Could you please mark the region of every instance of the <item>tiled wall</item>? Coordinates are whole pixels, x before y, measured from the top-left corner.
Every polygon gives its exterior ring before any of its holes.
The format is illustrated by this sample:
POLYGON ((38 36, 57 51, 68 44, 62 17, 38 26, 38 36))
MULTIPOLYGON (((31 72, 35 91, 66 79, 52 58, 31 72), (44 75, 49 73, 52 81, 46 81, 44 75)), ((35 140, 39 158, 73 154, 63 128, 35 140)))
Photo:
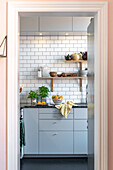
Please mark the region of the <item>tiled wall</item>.
MULTIPOLYGON (((45 65, 49 67, 50 71, 55 71, 59 73, 64 72, 77 72, 80 68, 80 67, 79 63, 65 63, 64 58, 65 55, 87 50, 87 36, 21 36, 20 39, 20 54, 19 58, 20 64, 20 82, 23 86, 23 91, 21 95, 20 96, 21 103, 30 103, 31 101, 27 97, 30 90, 37 90, 38 88, 39 87, 43 85, 49 87, 50 91, 51 89, 51 81, 49 80, 43 80, 35 79, 38 75, 37 71, 39 67, 45 66, 45 65)), ((50 92, 48 97, 47 100, 49 103, 52 102, 51 97, 53 95, 59 94, 64 96, 64 102, 68 100, 72 100, 77 103, 84 102, 86 102, 86 88, 87 80, 83 80, 83 92, 80 92, 80 81, 77 79, 62 79, 64 80, 58 79, 60 80, 54 80, 54 92, 50 92)), ((84 69, 88 66, 85 62, 83 65, 83 69, 84 69)))

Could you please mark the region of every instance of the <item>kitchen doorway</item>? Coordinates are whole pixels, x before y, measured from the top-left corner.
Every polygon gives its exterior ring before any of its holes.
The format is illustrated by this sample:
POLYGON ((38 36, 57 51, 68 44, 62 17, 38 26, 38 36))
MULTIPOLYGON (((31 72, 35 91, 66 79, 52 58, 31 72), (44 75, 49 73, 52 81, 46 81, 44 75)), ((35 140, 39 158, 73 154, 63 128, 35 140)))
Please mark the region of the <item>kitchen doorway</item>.
POLYGON ((18 38, 18 34, 19 12, 27 12, 45 11, 51 11, 55 10, 59 12, 64 11, 68 12, 73 9, 73 13, 75 11, 80 12, 84 12, 88 14, 93 11, 95 15, 95 19, 96 23, 95 27, 96 32, 95 33, 96 37, 95 44, 95 81, 95 139, 94 143, 95 149, 95 170, 100 169, 107 169, 107 162, 103 161, 107 155, 107 121, 106 123, 107 117, 107 98, 103 95, 107 94, 107 75, 107 63, 104 61, 107 61, 107 34, 106 36, 107 29, 106 25, 107 19, 107 3, 95 3, 94 7, 94 3, 88 3, 86 8, 86 3, 82 3, 82 4, 78 2, 74 3, 66 3, 68 2, 62 3, 42 3, 24 3, 18 2, 16 3, 9 3, 8 6, 8 48, 8 103, 7 107, 8 115, 7 119, 8 123, 8 141, 7 145, 8 149, 8 162, 7 166, 9 170, 11 169, 18 170, 19 166, 19 129, 19 116, 18 89, 19 89, 18 84, 18 47, 19 43, 18 38), (100 63, 100 56, 103 56, 104 60, 100 63), (10 24, 10 19, 14 18, 12 24, 10 24), (16 46, 12 51, 12 45, 16 46), (104 47, 104 51, 100 48, 100 47, 104 47), (99 137, 103 138, 102 142, 99 137), (62 7, 59 11, 59 6, 62 7), (103 28, 105 29, 101 29, 101 25, 103 28), (96 6, 98 4, 98 9, 96 6), (106 135, 101 135, 104 133, 106 135), (69 8, 66 6, 69 5, 69 8), (14 91, 14 94, 11 92, 14 91), (104 163, 104 167, 102 166, 104 163), (12 156, 11 158, 10 153, 12 156), (25 4, 25 9, 24 7, 25 4), (101 71, 100 69, 101 66, 101 71), (15 150, 14 148, 15 145, 15 150), (32 8, 31 5, 32 4, 32 8), (101 24, 100 23, 101 20, 101 24))

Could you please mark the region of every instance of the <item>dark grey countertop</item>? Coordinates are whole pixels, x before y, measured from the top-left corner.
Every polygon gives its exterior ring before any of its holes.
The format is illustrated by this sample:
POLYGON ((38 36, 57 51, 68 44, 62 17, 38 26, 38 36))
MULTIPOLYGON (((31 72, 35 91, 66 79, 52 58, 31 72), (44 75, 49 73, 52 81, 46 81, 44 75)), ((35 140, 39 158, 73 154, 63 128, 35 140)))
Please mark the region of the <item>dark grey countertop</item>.
MULTIPOLYGON (((42 105, 38 105, 24 104, 20 104, 20 109, 27 108, 55 108, 55 105, 54 104, 42 105)), ((76 105, 78 106, 73 106, 73 108, 87 108, 87 104, 77 103, 76 105)))

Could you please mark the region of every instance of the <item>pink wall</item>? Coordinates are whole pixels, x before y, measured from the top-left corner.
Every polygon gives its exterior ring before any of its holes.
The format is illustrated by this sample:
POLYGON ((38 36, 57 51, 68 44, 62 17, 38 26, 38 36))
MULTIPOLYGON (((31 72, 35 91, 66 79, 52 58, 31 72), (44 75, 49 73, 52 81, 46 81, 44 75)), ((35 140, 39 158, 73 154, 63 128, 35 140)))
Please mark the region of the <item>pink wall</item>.
POLYGON ((6 168, 6 162, 5 164, 6 158, 6 59, 1 59, 0 57, 0 170, 5 170, 6 168))
MULTIPOLYGON (((108 146, 109 152, 109 170, 113 170, 113 160, 112 162, 113 154, 113 106, 112 108, 113 102, 113 74, 112 76, 113 68, 113 0, 104 0, 105 1, 107 1, 109 6, 109 21, 108 25, 109 27, 108 32, 109 30, 108 44, 109 42, 108 53, 108 97, 109 101, 108 108, 108 117, 109 139, 108 137, 109 143, 109 148, 108 146)), ((6 79, 6 65, 5 61, 1 61, 1 58, 0 61, 0 170, 6 170, 5 161, 6 161, 5 157, 6 149, 6 142, 5 144, 6 138, 5 139, 6 135, 6 102, 5 98, 6 92, 5 93, 6 88, 5 83, 6 85, 5 77, 6 79), (1 156, 2 154, 2 158, 1 156)), ((6 2, 12 0, 0 0, 0 23, 2 23, 2 25, 0 25, 0 41, 5 36, 6 30, 6 2)), ((103 1, 103 0, 77 0, 79 1, 103 1)), ((16 1, 18 0, 14 0, 16 1)), ((66 0, 68 1, 70 0, 66 0)))

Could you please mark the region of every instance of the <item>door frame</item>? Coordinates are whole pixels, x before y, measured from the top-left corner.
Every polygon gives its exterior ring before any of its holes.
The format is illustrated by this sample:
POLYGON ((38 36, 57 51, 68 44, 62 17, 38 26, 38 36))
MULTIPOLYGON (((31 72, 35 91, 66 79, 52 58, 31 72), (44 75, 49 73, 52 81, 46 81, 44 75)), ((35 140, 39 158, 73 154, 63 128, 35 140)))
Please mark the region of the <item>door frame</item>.
POLYGON ((19 91, 19 59, 19 13, 22 12, 81 12, 85 12, 89 13, 92 12, 96 13, 95 22, 96 20, 95 39, 95 63, 94 61, 95 67, 95 104, 94 108, 95 112, 94 123, 95 121, 94 128, 94 132, 95 130, 94 137, 94 170, 108 170, 108 77, 108 19, 108 2, 78 2, 80 1, 72 2, 62 1, 57 2, 47 1, 49 2, 27 1, 14 1, 12 2, 8 2, 8 14, 7 18, 8 18, 7 24, 8 46, 7 71, 7 170, 19 170, 20 166, 18 165, 20 164, 19 149, 20 149, 19 144, 19 97, 18 93, 19 91))

